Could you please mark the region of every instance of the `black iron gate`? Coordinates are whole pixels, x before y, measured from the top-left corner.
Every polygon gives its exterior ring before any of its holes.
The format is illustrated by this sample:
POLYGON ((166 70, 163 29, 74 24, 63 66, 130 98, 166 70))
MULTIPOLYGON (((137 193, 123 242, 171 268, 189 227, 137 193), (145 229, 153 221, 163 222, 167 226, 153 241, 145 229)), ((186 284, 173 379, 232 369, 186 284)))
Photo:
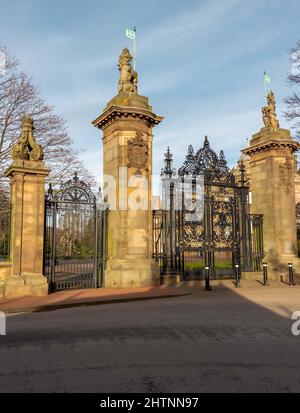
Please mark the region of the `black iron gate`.
POLYGON ((191 146, 184 164, 177 174, 172 165, 173 158, 169 148, 165 156, 165 167, 162 172, 163 190, 163 209, 154 212, 153 219, 153 240, 154 258, 160 262, 162 275, 174 272, 183 274, 185 278, 205 278, 205 271, 209 269, 211 278, 218 279, 233 278, 236 274, 236 270, 247 272, 256 271, 261 271, 262 261, 264 256, 263 247, 263 215, 250 215, 249 193, 245 168, 242 161, 236 176, 230 171, 222 150, 219 156, 211 149, 207 137, 203 147, 196 154, 191 146), (191 211, 199 196, 202 196, 202 209, 198 219, 191 219, 191 211), (191 191, 187 194, 185 182, 187 178, 191 183, 191 191), (201 183, 202 176, 202 192, 196 189, 201 183), (186 198, 189 202, 187 207, 186 198))
POLYGON ((9 261, 10 239, 10 211, 9 207, 2 207, 2 204, 0 207, 0 262, 3 261, 9 261))
POLYGON ((103 286, 106 258, 106 231, 107 209, 101 198, 94 195, 89 186, 79 179, 76 174, 74 178, 61 186, 60 191, 54 191, 50 185, 46 200, 45 235, 44 268, 44 272, 48 279, 50 292, 69 289, 99 288, 103 286))

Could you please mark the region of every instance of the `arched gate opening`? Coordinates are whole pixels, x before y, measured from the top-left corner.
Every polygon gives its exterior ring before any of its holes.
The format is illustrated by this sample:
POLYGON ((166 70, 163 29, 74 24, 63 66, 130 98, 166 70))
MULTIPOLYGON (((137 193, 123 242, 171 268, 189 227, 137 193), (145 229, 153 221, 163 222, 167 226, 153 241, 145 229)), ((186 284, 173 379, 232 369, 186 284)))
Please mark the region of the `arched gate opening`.
POLYGON ((106 230, 107 208, 100 197, 96 197, 89 186, 78 178, 76 173, 74 178, 61 186, 57 192, 50 186, 46 199, 44 267, 44 274, 48 277, 50 292, 71 289, 98 288, 103 286, 106 257, 106 230))

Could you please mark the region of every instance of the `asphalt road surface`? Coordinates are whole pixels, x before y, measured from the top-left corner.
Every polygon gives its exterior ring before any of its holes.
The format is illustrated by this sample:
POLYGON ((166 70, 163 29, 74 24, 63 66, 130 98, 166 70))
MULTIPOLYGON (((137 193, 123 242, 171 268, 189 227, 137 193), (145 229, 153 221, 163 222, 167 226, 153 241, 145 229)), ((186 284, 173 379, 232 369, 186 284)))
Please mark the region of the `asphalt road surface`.
MULTIPOLYGON (((41 313, 10 316, 7 321, 7 336, 0 338, 0 392, 155 392, 300 392, 300 337, 294 337, 291 333, 292 321, 287 299, 280 301, 280 288, 274 296, 269 291, 269 309, 262 306, 264 299, 253 292, 256 303, 238 294, 232 289, 217 287, 212 294, 196 290, 192 296, 171 299, 80 308, 41 313)), ((294 303, 300 302, 300 289, 291 297, 294 303)))

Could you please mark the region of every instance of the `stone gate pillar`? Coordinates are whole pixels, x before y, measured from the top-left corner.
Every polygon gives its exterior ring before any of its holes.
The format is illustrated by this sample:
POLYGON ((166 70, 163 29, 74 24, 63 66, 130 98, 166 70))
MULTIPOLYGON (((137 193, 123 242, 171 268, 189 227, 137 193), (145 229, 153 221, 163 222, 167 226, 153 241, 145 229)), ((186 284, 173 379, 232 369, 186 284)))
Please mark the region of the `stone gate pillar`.
POLYGON ((295 191, 294 182, 295 160, 294 153, 300 148, 300 144, 292 139, 290 131, 280 128, 276 115, 274 95, 272 91, 268 96, 268 106, 263 109, 263 118, 265 127, 259 132, 253 136, 249 147, 243 150, 243 153, 250 156, 251 189, 252 197, 252 214, 264 214, 264 237, 265 261, 269 263, 270 275, 278 281, 281 275, 287 275, 289 262, 294 263, 296 270, 300 270, 297 248, 295 202, 295 191))
POLYGON ((47 280, 43 275, 44 222, 45 194, 45 178, 49 175, 50 171, 46 169, 43 160, 43 151, 40 145, 35 142, 33 122, 30 117, 25 116, 23 120, 21 137, 13 149, 12 153, 14 161, 4 175, 10 179, 11 191, 11 245, 10 252, 12 268, 11 276, 7 279, 5 287, 5 297, 40 296, 48 294, 48 287, 47 280))
POLYGON ((105 185, 104 190, 109 207, 108 230, 108 260, 105 275, 105 288, 130 288, 156 285, 159 281, 159 269, 153 260, 152 240, 152 128, 162 121, 163 117, 154 114, 147 98, 138 95, 137 88, 137 74, 131 66, 132 58, 128 49, 124 49, 119 60, 120 79, 118 95, 110 101, 102 114, 92 124, 103 131, 104 165, 104 176, 105 185))

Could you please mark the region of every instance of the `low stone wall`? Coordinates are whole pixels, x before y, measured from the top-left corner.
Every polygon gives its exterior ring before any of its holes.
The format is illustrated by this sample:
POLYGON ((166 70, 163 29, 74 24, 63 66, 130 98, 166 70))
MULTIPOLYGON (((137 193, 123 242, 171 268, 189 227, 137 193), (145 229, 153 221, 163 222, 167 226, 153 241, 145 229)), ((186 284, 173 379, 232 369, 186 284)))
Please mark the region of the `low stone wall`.
POLYGON ((11 270, 12 264, 9 262, 0 262, 0 281, 6 278, 11 274, 11 270))
POLYGON ((11 263, 7 262, 0 262, 0 299, 3 298, 4 298, 5 288, 5 281, 11 274, 11 270, 12 266, 11 263))

